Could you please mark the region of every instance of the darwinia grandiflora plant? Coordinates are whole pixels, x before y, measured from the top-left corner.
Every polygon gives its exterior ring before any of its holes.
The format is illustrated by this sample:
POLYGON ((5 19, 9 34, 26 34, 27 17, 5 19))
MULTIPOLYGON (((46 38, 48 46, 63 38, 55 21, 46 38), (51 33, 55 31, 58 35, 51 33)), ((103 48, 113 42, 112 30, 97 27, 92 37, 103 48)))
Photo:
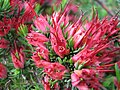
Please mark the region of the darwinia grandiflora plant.
MULTIPOLYGON (((19 8, 16 12, 17 14, 13 12, 9 13, 15 14, 9 18, 3 17, 0 22, 0 38, 1 36, 0 44, 0 48, 9 50, 15 68, 24 68, 24 64, 26 59, 26 55, 24 50, 28 50, 32 48, 32 56, 28 59, 32 58, 36 66, 43 69, 41 78, 41 82, 43 85, 45 90, 100 90, 105 88, 102 84, 104 78, 107 73, 117 71, 120 66, 119 64, 120 62, 118 58, 120 54, 120 49, 119 45, 115 45, 120 43, 120 29, 118 26, 119 21, 117 15, 110 18, 106 17, 101 20, 99 20, 98 14, 94 15, 91 20, 87 20, 83 14, 80 17, 77 21, 71 22, 70 19, 71 18, 68 13, 69 11, 69 5, 67 5, 64 11, 61 10, 57 12, 54 11, 51 16, 45 15, 40 14, 38 16, 34 10, 34 0, 31 0, 31 2, 24 1, 26 2, 19 1, 18 8, 19 8), (24 44, 20 44, 24 38, 28 43, 28 45, 24 44), (24 12, 21 16, 22 8, 24 8, 24 12), (115 70, 114 68, 115 65, 115 70)), ((4 65, 0 63, 0 78, 7 78, 7 71, 4 65)), ((115 80, 116 87, 120 90, 120 82, 118 76, 115 80)), ((11 0, 11 6, 12 11, 14 11, 16 2, 12 2, 15 0, 11 0)), ((115 74, 118 75, 118 73, 115 74)))

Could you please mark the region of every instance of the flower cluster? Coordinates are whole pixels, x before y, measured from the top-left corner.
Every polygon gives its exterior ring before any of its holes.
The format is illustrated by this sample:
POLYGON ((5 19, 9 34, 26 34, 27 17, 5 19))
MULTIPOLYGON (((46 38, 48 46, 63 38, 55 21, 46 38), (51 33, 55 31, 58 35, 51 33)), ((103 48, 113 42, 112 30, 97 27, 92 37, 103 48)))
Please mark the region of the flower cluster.
POLYGON ((51 88, 55 89, 56 83, 60 89, 64 89, 66 88, 68 89, 74 87, 78 88, 80 90, 87 90, 91 89, 98 90, 103 87, 100 82, 104 76, 105 72, 113 72, 115 71, 111 69, 111 66, 114 66, 114 57, 118 56, 120 52, 120 48, 115 46, 114 43, 115 40, 119 41, 116 37, 118 36, 117 35, 120 30, 117 26, 119 22, 117 16, 112 17, 110 20, 106 17, 100 21, 97 14, 93 18, 91 21, 82 21, 83 19, 83 14, 77 21, 72 24, 69 24, 69 18, 67 14, 67 13, 66 9, 63 13, 61 12, 54 12, 52 16, 48 18, 51 21, 47 21, 46 17, 45 17, 41 15, 36 18, 33 22, 34 22, 34 26, 37 28, 37 32, 33 31, 29 32, 26 38, 30 44, 34 46, 36 51, 33 54, 32 58, 34 61, 37 67, 42 68, 45 75, 43 81, 44 86, 45 90, 50 90, 50 87, 51 88), (70 83, 67 87, 65 80, 70 80, 71 84, 70 83), (53 85, 51 84, 51 80, 57 82, 53 85), (60 85, 62 84, 58 81, 61 81, 63 86, 60 85), (66 75, 68 76, 66 79, 66 75))

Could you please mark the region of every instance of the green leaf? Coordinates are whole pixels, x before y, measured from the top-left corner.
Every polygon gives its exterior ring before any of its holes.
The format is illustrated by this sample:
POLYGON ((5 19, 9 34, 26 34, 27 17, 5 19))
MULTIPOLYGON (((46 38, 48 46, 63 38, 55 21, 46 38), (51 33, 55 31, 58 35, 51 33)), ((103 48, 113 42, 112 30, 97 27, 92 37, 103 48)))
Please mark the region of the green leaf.
POLYGON ((21 26, 17 29, 19 30, 18 33, 21 37, 26 37, 28 33, 28 29, 26 25, 22 24, 23 25, 19 25, 21 26))
POLYGON ((61 65, 63 63, 62 59, 59 57, 57 57, 57 59, 61 65))
POLYGON ((74 64, 73 63, 73 61, 71 57, 69 61, 70 65, 74 64))
POLYGON ((74 44, 72 36, 68 41, 69 47, 72 48, 73 48, 74 44))
POLYGON ((108 76, 107 78, 106 76, 104 83, 103 81, 103 86, 108 87, 113 83, 114 78, 112 76, 108 76))
POLYGON ((120 81, 120 70, 116 62, 115 67, 116 76, 119 83, 120 81))
POLYGON ((41 7, 40 4, 37 3, 35 6, 35 9, 34 9, 37 14, 41 13, 40 12, 41 7))
POLYGON ((62 0, 61 5, 62 3, 62 9, 64 9, 66 4, 67 4, 68 0, 62 0))
POLYGON ((10 4, 9 0, 0 0, 0 13, 4 13, 2 14, 9 12, 11 7, 10 4))

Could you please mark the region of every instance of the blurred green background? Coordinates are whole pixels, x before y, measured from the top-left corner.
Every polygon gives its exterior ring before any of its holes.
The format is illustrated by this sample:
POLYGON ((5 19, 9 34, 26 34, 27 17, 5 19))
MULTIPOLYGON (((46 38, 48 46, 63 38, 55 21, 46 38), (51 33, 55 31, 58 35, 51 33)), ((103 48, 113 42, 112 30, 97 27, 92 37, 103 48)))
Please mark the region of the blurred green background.
POLYGON ((103 17, 108 15, 111 16, 116 14, 120 9, 120 0, 76 0, 75 4, 76 3, 79 7, 79 11, 80 10, 87 12, 88 15, 91 15, 92 8, 94 8, 98 11, 99 15, 100 18, 104 18, 103 17))

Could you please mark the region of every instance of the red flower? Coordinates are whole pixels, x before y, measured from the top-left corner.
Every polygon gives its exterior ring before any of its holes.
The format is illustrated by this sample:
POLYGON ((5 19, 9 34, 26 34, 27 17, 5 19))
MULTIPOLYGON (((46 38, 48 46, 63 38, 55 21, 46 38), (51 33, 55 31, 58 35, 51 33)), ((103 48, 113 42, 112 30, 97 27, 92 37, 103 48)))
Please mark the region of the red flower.
POLYGON ((53 28, 49 25, 45 18, 41 15, 39 15, 41 16, 37 18, 34 22, 35 25, 38 29, 44 31, 42 32, 46 32, 46 28, 47 26, 50 30, 51 41, 52 47, 56 53, 58 55, 62 58, 69 53, 69 48, 68 50, 66 46, 67 44, 67 43, 63 35, 62 31, 60 27, 60 26, 64 21, 64 25, 66 25, 68 22, 68 18, 64 17, 66 16, 66 10, 62 15, 59 13, 53 13, 52 19, 53 27, 53 28))
POLYGON ((46 75, 42 81, 43 87, 44 85, 44 90, 50 90, 49 77, 47 76, 46 75))
POLYGON ((32 31, 30 34, 29 32, 26 38, 28 40, 29 44, 31 44, 35 46, 39 46, 44 44, 45 41, 46 43, 49 39, 45 36, 44 35, 37 32, 32 31))
POLYGON ((50 64, 47 62, 46 61, 49 61, 49 53, 45 46, 43 46, 42 45, 40 46, 36 49, 36 52, 34 52, 32 58, 34 61, 37 67, 44 67, 50 64), (45 60, 47 60, 45 61, 45 60))
MULTIPOLYGON (((44 86, 44 89, 47 90, 51 90, 49 81, 50 79, 51 78, 46 75, 43 79, 42 82, 44 86)), ((52 86, 52 90, 60 90, 60 88, 58 84, 59 83, 55 83, 53 87, 52 86)))
POLYGON ((31 21, 32 21, 32 19, 35 15, 37 18, 37 15, 35 11, 34 10, 34 5, 32 5, 32 2, 26 2, 28 1, 24 2, 25 10, 24 14, 22 16, 22 21, 21 19, 22 23, 27 22, 27 23, 31 21))
POLYGON ((37 53, 39 57, 40 57, 48 61, 49 59, 49 53, 48 49, 44 46, 40 45, 36 50, 37 53))
POLYGON ((13 63, 15 68, 24 68, 25 59, 25 55, 23 51, 24 49, 24 47, 18 47, 20 48, 16 47, 16 43, 15 45, 15 47, 12 51, 11 49, 11 55, 13 63))
POLYGON ((100 90, 99 87, 100 89, 99 85, 100 85, 99 81, 99 77, 98 79, 96 75, 97 75, 97 72, 95 70, 89 69, 83 69, 81 70, 75 70, 74 73, 71 74, 72 84, 72 85, 76 87, 80 90, 90 90, 88 89, 92 88, 96 90, 100 90))
POLYGON ((66 56, 69 52, 69 48, 68 50, 66 46, 67 44, 67 43, 62 33, 62 31, 59 25, 58 24, 57 22, 56 24, 54 18, 52 18, 53 22, 53 28, 50 29, 51 34, 50 35, 51 37, 51 41, 52 47, 57 55, 58 55, 62 58, 63 58, 65 54, 66 56))
POLYGON ((24 6, 22 1, 20 0, 10 0, 10 4, 12 7, 12 9, 15 9, 16 5, 18 7, 20 11, 23 9, 23 5, 24 6))
MULTIPOLYGON (((73 24, 68 26, 65 31, 67 34, 68 32, 68 39, 73 38, 74 44, 74 48, 76 49, 81 41, 84 35, 85 35, 86 29, 85 31, 82 25, 82 19, 83 15, 82 15, 77 22, 73 23, 73 24)), ((86 24, 85 27, 87 26, 86 24)))
POLYGON ((61 15, 61 12, 55 12, 57 13, 54 12, 52 16, 52 19, 54 19, 53 26, 56 24, 60 25, 59 26, 63 24, 65 27, 69 22, 69 18, 67 14, 67 11, 65 9, 64 11, 61 15), (54 23, 55 23, 55 24, 54 25, 54 23))
MULTIPOLYGON (((81 62, 86 62, 86 60, 89 64, 90 65, 94 64, 94 62, 100 61, 101 63, 101 61, 103 58, 100 60, 100 56, 97 56, 98 53, 102 52, 102 56, 104 56, 104 54, 108 54, 107 55, 109 54, 105 52, 106 48, 111 48, 111 43, 109 39, 110 37, 111 36, 117 32, 118 31, 120 30, 118 28, 114 28, 118 25, 116 24, 112 25, 114 26, 109 26, 111 22, 112 24, 111 20, 110 22, 106 19, 108 18, 106 18, 101 21, 98 20, 97 15, 96 18, 92 19, 94 20, 88 23, 87 22, 86 31, 84 35, 84 37, 83 35, 81 39, 77 44, 78 45, 74 47, 79 47, 85 45, 85 46, 79 53, 74 56, 73 56, 72 60, 75 62, 79 60, 81 62)), ((76 33, 80 31, 79 30, 75 33, 73 37, 78 34, 76 33)), ((118 23, 116 18, 114 22, 118 23)), ((74 41, 75 44, 73 45, 76 45, 76 41, 75 43, 74 41)), ((109 62, 112 60, 110 59, 109 59, 110 61, 109 62)))
POLYGON ((46 20, 41 14, 38 18, 37 17, 35 21, 34 19, 34 23, 37 29, 42 31, 43 32, 47 32, 47 28, 50 28, 50 26, 46 20))
POLYGON ((0 64, 0 78, 6 78, 7 76, 7 70, 5 66, 1 63, 0 64))
POLYGON ((61 80, 63 76, 66 71, 66 70, 65 66, 62 65, 58 63, 50 63, 49 65, 44 67, 44 72, 53 79, 61 80))
POLYGON ((4 17, 3 21, 0 21, 0 36, 6 36, 4 35, 8 34, 9 30, 10 32, 11 26, 10 27, 11 24, 11 20, 10 19, 6 19, 6 17, 4 17))
POLYGON ((0 40, 0 48, 8 48, 9 41, 8 41, 3 38, 0 40))

